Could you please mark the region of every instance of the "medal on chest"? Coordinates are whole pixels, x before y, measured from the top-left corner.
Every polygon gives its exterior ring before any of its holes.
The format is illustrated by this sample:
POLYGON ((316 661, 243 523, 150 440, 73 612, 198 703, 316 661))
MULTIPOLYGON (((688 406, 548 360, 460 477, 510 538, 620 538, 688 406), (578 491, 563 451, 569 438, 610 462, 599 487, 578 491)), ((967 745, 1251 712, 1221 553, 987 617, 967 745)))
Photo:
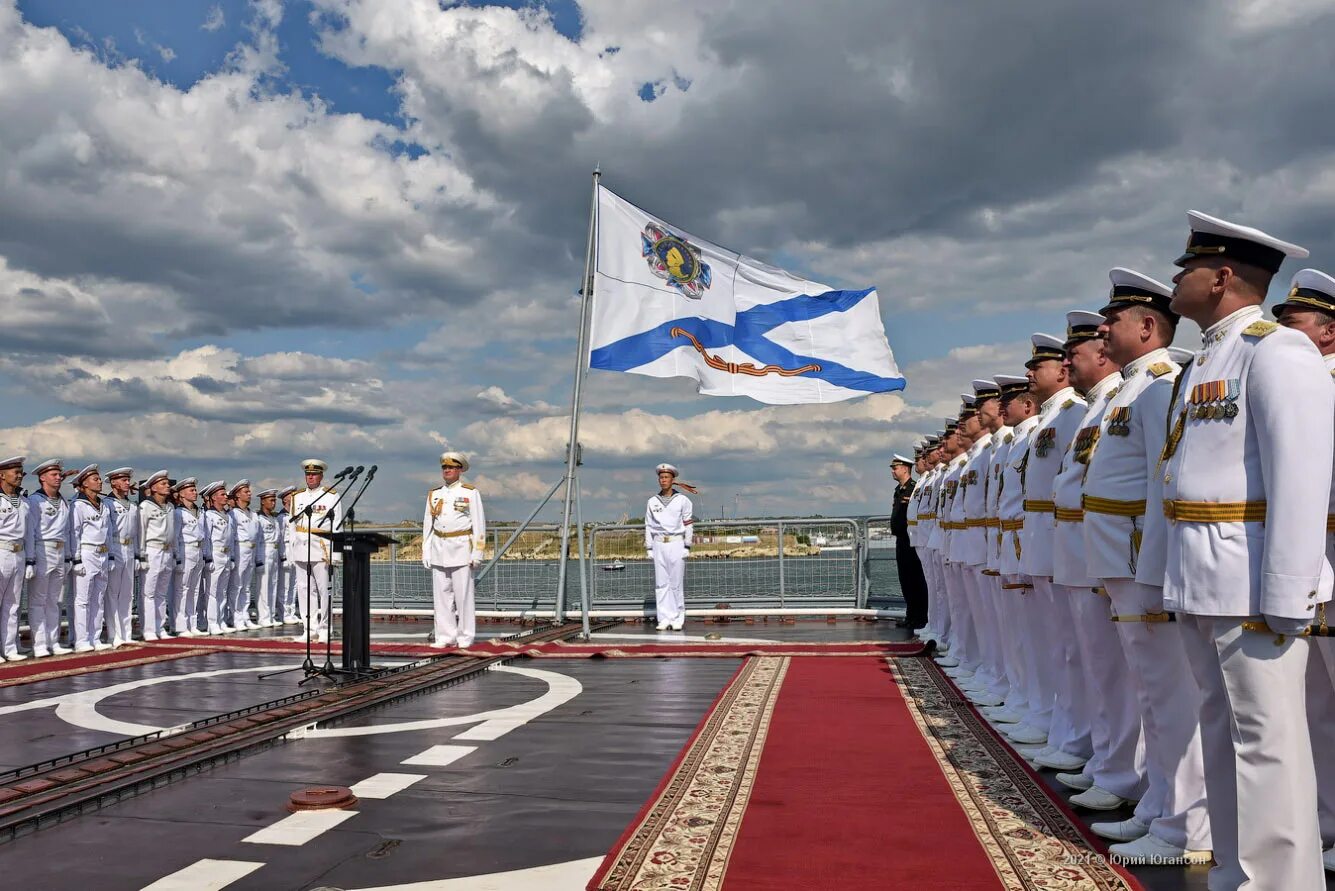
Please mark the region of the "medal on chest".
POLYGON ((1048 427, 1039 432, 1034 444, 1034 451, 1040 459, 1046 458, 1049 453, 1055 445, 1056 439, 1056 431, 1055 427, 1048 427))
POLYGON ((1196 420, 1206 420, 1229 419, 1236 417, 1239 411, 1236 403, 1240 396, 1240 378, 1202 382, 1193 386, 1188 398, 1189 409, 1191 417, 1196 420))

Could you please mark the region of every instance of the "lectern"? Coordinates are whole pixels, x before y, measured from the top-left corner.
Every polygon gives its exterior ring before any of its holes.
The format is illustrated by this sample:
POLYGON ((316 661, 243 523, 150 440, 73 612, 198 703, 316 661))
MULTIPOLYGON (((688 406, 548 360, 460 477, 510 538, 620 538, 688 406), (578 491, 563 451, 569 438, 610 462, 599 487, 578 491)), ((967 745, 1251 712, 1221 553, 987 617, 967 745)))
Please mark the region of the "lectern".
POLYGON ((370 609, 371 555, 394 540, 389 536, 378 532, 351 531, 334 533, 328 536, 334 548, 343 555, 342 630, 343 671, 354 674, 370 671, 370 609))

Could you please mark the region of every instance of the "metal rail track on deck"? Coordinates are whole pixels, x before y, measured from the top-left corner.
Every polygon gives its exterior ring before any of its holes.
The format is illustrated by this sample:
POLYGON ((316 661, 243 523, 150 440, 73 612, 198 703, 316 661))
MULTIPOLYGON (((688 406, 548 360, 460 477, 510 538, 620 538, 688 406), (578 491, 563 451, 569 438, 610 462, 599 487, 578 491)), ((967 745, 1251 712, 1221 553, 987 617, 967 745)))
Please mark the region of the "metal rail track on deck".
MULTIPOLYGON (((313 690, 196 721, 182 728, 125 739, 0 774, 0 843, 94 810, 240 757, 243 753, 268 746, 294 730, 343 718, 360 711, 474 677, 492 667, 515 659, 517 654, 486 657, 446 655, 382 671, 368 678, 323 691, 313 690)), ((506 638, 551 641, 573 637, 581 628, 574 623, 532 629, 506 638)), ((599 629, 618 624, 607 621, 599 629)))

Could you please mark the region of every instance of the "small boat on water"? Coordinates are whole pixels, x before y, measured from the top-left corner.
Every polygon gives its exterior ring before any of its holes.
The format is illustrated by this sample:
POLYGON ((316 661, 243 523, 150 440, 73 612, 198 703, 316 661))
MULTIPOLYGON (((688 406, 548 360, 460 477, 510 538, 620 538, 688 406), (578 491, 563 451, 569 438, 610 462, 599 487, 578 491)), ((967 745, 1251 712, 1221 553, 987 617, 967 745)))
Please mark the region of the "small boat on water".
POLYGON ((619 559, 617 559, 612 562, 601 566, 602 571, 624 571, 626 567, 625 563, 619 559))

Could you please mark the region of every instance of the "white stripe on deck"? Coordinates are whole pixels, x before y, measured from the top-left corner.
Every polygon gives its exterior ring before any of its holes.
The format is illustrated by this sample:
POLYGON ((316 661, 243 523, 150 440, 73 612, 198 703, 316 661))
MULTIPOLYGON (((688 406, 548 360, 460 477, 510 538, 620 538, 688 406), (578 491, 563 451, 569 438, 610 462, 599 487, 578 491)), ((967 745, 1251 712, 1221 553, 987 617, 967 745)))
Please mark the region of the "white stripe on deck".
POLYGON ((583 891, 602 861, 602 856, 575 861, 478 876, 450 878, 362 889, 357 891, 583 891))
MULTIPOLYGON (((703 635, 685 634, 681 632, 657 632, 636 634, 620 633, 591 633, 590 638, 594 640, 622 640, 636 642, 654 642, 684 644, 698 644, 705 645, 725 643, 766 644, 782 644, 784 641, 755 637, 721 637, 709 640, 703 635)), ((579 640, 572 640, 571 643, 578 644, 579 640)))
POLYGON ((416 755, 402 761, 401 764, 411 766, 421 766, 442 767, 447 766, 466 755, 476 751, 476 747, 466 746, 435 745, 416 755))
POLYGON ((246 876, 265 865, 264 863, 213 859, 202 859, 178 872, 168 875, 145 887, 141 891, 217 891, 246 876))
POLYGON ((354 810, 327 809, 323 810, 299 811, 243 839, 245 843, 293 846, 303 845, 358 813, 354 810))
POLYGON ((417 774, 391 773, 380 773, 367 778, 350 787, 352 792, 360 799, 385 799, 407 788, 420 780, 427 778, 427 775, 417 774))

